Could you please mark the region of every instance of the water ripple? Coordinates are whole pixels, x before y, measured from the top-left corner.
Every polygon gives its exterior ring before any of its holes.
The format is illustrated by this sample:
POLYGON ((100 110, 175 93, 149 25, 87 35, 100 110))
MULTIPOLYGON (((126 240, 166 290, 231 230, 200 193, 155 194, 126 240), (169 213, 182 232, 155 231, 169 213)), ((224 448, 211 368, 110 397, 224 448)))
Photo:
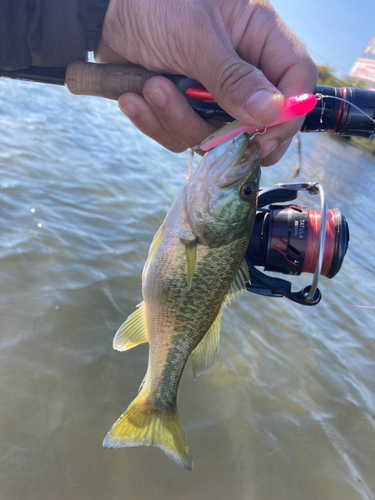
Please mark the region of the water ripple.
MULTIPOLYGON (((318 135, 302 136, 303 161, 301 179, 324 183, 329 207, 338 206, 350 222, 351 242, 342 270, 334 280, 322 280, 323 301, 315 308, 306 308, 287 301, 246 294, 223 315, 221 349, 216 363, 209 372, 194 383, 190 366, 185 370, 179 394, 179 409, 183 427, 196 462, 193 476, 186 474, 155 449, 130 449, 115 453, 100 448, 105 432, 134 397, 147 366, 147 345, 123 354, 112 350, 112 335, 141 300, 141 272, 153 236, 185 179, 189 154, 170 154, 137 131, 118 111, 116 103, 87 97, 72 97, 64 88, 0 81, 0 240, 1 306, 0 367, 2 409, 0 415, 1 438, 1 498, 55 498, 160 499, 223 498, 284 500, 352 500, 375 498, 373 466, 375 462, 375 370, 374 317, 375 259, 374 255, 375 209, 372 180, 374 159, 349 145, 318 135)), ((292 147, 276 168, 263 169, 263 186, 292 179, 297 153, 292 147)), ((305 195, 301 201, 316 210, 318 198, 305 195)), ((308 277, 293 280, 295 289, 305 285, 308 277)))

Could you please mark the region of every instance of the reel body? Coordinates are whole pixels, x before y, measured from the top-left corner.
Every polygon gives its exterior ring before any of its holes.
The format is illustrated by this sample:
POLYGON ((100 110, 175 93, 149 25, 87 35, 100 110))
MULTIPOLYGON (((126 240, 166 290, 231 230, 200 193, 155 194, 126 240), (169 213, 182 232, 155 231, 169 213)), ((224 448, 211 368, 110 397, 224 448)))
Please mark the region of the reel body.
POLYGON ((261 189, 258 199, 258 207, 254 229, 245 257, 249 268, 251 283, 247 283, 247 290, 261 295, 277 297, 286 297, 295 302, 305 305, 316 305, 321 299, 321 293, 318 288, 319 279, 321 274, 331 279, 339 272, 348 247, 349 233, 347 221, 338 209, 327 209, 323 187, 317 183, 295 183, 291 184, 279 184, 271 188, 261 189), (269 276, 256 268, 262 267, 266 270, 291 275, 299 275, 304 272, 313 274, 312 284, 297 292, 292 292, 290 281, 269 276), (299 191, 306 191, 312 195, 320 194, 320 212, 308 211, 305 207, 295 204, 284 205, 285 203, 296 200, 299 191))

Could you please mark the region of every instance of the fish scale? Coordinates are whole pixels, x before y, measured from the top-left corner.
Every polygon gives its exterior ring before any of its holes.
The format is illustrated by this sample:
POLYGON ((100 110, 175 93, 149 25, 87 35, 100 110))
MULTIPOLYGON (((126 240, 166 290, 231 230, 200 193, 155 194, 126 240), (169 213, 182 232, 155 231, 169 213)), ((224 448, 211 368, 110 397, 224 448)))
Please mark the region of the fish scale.
POLYGON ((243 135, 207 153, 178 195, 152 242, 142 276, 142 291, 144 301, 120 328, 114 339, 114 348, 121 350, 126 350, 142 342, 150 342, 148 369, 138 395, 125 412, 112 427, 103 443, 105 447, 114 448, 143 445, 153 445, 163 450, 169 457, 188 470, 192 470, 192 461, 178 417, 177 406, 177 392, 180 379, 188 358, 192 357, 193 373, 195 378, 210 368, 214 361, 219 348, 220 316, 227 297, 227 303, 241 292, 248 277, 248 270, 243 259, 252 232, 256 211, 257 193, 260 179, 259 146, 253 143, 247 153, 248 135, 243 135))
MULTIPOLYGON (((149 365, 155 378, 166 391, 170 383, 162 377, 165 370, 172 371, 174 378, 173 386, 177 391, 178 383, 187 359, 193 350, 202 339, 219 312, 235 273, 242 259, 248 243, 248 237, 245 237, 242 244, 238 241, 223 248, 217 248, 214 256, 207 248, 201 251, 207 254, 200 257, 198 252, 196 271, 197 278, 193 283, 192 291, 186 290, 186 272, 184 268, 185 257, 184 252, 180 255, 163 263, 161 273, 170 265, 174 266, 172 274, 176 273, 176 279, 173 283, 179 283, 180 287, 168 286, 171 280, 166 280, 167 291, 163 288, 162 299, 163 307, 155 306, 158 314, 154 314, 152 305, 149 314, 152 319, 148 336, 151 340, 161 332, 164 340, 170 330, 171 338, 167 345, 165 364, 159 355, 154 361, 152 345, 149 365), (175 340, 179 343, 184 342, 184 351, 178 358, 173 348, 175 340), (233 262, 232 266, 225 266, 223 270, 218 269, 218 263, 223 261, 227 263, 232 256, 233 262), (218 271, 220 276, 216 288, 212 287, 213 276, 217 276, 218 271), (179 370, 170 370, 176 359, 179 367, 179 370), (174 320, 170 326, 166 320, 172 316, 174 320), (180 306, 176 310, 176 303, 180 306), (163 372, 158 373, 161 368, 163 372)), ((155 261, 155 268, 159 269, 157 255, 155 261)), ((159 275, 155 273, 154 279, 160 282, 159 275)), ((160 355, 162 351, 158 345, 157 354, 160 355)), ((145 302, 146 312, 148 308, 146 295, 145 302)), ((165 253, 161 251, 162 258, 165 253)))

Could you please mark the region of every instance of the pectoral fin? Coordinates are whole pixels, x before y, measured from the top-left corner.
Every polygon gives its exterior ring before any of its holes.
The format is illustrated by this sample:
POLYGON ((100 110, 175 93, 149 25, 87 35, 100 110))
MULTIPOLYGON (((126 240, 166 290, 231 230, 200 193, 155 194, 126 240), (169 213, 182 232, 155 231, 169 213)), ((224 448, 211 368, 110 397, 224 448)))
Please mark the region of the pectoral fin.
POLYGON ((136 311, 131 314, 119 329, 116 334, 113 341, 113 348, 119 351, 124 351, 132 348, 142 343, 147 342, 146 334, 144 302, 141 302, 137 307, 136 311))
POLYGON ((162 239, 164 230, 164 226, 162 225, 155 234, 153 238, 153 240, 149 249, 148 260, 150 260, 151 261, 157 250, 162 239))
POLYGON ((194 271, 196 263, 196 240, 192 240, 194 241, 186 241, 185 244, 186 253, 187 269, 187 285, 189 291, 191 288, 193 276, 194 271))
POLYGON ((221 308, 220 311, 207 333, 198 345, 193 351, 191 355, 192 364, 194 379, 208 370, 214 363, 219 350, 220 334, 220 317, 222 313, 221 308))

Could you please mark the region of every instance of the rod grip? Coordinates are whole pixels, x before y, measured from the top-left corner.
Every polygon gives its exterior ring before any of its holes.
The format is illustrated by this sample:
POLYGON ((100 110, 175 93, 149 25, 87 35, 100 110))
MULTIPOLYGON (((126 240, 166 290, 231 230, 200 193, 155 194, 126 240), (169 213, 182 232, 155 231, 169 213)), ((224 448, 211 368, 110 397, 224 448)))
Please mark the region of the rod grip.
POLYGON ((98 64, 76 61, 68 65, 65 76, 65 85, 72 94, 96 96, 116 100, 124 93, 131 92, 142 95, 143 84, 151 77, 161 75, 161 73, 152 72, 140 66, 129 63, 120 65, 116 64, 98 64))

